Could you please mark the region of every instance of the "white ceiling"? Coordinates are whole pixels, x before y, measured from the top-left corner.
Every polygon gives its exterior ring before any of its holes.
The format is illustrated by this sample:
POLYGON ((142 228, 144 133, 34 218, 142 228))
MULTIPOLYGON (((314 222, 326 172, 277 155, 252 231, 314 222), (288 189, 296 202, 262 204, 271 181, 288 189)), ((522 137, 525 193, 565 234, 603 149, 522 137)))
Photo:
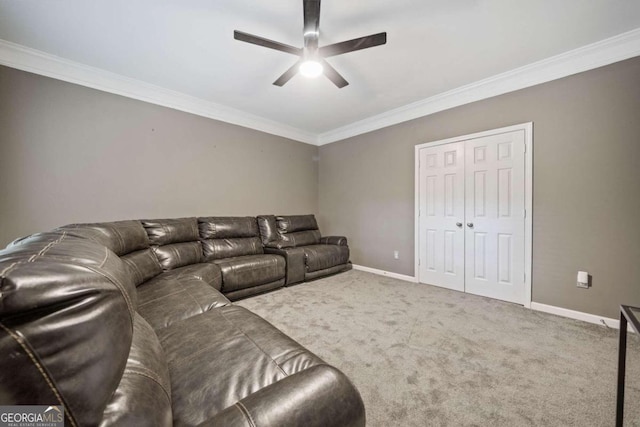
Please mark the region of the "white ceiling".
POLYGON ((525 1, 503 0, 322 0, 320 25, 320 46, 383 31, 389 35, 386 45, 327 59, 351 84, 339 90, 324 77, 312 80, 297 76, 282 88, 271 83, 297 60, 295 56, 233 40, 233 30, 237 29, 295 46, 302 46, 302 0, 173 0, 0 0, 0 39, 228 107, 315 135, 326 133, 348 125, 452 90, 640 27, 640 0, 545 0, 525 1))

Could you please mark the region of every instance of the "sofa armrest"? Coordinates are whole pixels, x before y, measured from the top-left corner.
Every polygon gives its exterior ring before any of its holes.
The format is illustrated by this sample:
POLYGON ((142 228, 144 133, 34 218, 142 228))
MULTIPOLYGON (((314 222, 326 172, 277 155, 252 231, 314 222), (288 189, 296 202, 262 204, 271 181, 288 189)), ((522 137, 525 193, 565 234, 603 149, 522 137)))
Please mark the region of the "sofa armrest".
POLYGON ((343 236, 326 236, 320 238, 320 244, 327 244, 343 246, 348 246, 347 242, 347 238, 343 236))
POLYGON ((233 427, 301 426, 312 427, 337 426, 365 427, 365 408, 358 391, 343 373, 329 365, 317 365, 288 377, 264 388, 246 397, 234 405, 224 410, 211 419, 200 424, 201 427, 212 427, 216 426, 233 427))
POLYGON ((280 249, 287 248, 295 247, 295 242, 286 240, 279 239, 281 240, 277 240, 271 241, 263 245, 266 248, 280 249))
POLYGON ((284 257, 286 262, 286 279, 285 284, 288 285, 303 282, 305 278, 306 264, 305 252, 303 248, 290 247, 284 248, 273 248, 265 245, 264 253, 280 255, 284 257))

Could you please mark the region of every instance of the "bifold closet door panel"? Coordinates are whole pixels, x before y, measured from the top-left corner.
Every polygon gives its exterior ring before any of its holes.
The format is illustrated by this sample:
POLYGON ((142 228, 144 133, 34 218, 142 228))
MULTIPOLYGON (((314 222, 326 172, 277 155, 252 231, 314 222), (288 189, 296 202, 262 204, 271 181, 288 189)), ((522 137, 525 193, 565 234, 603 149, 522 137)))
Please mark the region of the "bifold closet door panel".
POLYGON ((524 130, 506 133, 465 141, 465 292, 518 303, 524 303, 525 281, 525 148, 524 130))
POLYGON ((464 210, 464 143, 453 143, 420 149, 419 182, 419 274, 420 282, 462 291, 464 290, 464 210))

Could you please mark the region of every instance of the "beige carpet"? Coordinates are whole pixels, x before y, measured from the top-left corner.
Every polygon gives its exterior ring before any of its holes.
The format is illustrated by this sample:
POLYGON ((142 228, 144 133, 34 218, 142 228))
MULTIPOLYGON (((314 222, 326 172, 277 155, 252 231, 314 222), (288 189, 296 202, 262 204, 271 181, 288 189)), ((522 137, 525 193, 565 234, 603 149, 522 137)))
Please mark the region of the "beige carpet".
MULTIPOLYGON (((366 407, 368 426, 614 426, 617 358, 617 330, 525 309, 520 306, 430 286, 414 284, 359 271, 350 272, 243 300, 237 303, 256 312, 315 353, 347 374, 360 390, 366 407)), ((640 338, 631 334, 629 342, 625 425, 640 426, 640 338)))

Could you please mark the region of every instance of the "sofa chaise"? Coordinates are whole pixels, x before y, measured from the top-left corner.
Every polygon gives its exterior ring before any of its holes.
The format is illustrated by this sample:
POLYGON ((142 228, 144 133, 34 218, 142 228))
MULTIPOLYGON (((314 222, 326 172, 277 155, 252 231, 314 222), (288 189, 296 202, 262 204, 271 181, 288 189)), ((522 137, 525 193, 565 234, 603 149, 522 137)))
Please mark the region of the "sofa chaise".
POLYGON ((254 218, 217 218, 132 221, 73 225, 19 239, 0 252, 0 405, 30 404, 63 405, 66 426, 364 426, 365 414, 360 394, 347 377, 258 316, 229 300, 284 285, 288 267, 286 257, 265 251, 254 218))

